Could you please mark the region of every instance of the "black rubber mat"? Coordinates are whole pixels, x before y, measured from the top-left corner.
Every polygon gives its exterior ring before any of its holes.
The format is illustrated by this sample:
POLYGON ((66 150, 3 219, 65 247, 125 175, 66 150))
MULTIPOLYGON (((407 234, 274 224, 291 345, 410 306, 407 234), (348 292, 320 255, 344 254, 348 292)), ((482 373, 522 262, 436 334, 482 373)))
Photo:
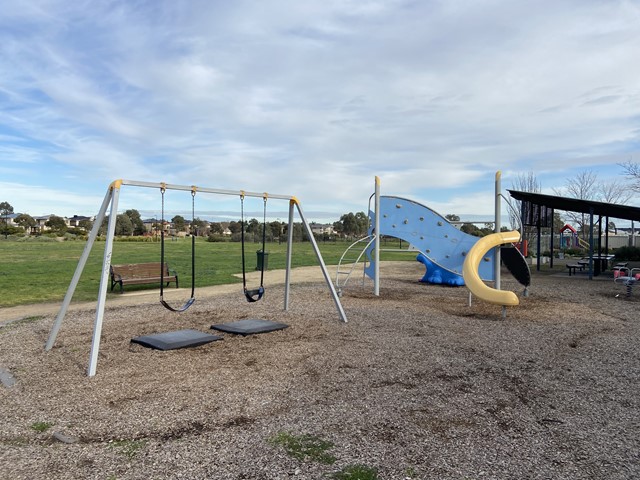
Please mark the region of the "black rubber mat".
POLYGON ((247 319, 223 324, 212 325, 211 328, 223 332, 243 335, 247 335, 272 332, 273 331, 285 329, 289 325, 262 319, 247 319))
POLYGON ((222 337, 195 330, 186 329, 182 330, 141 336, 133 338, 131 342, 139 344, 143 346, 160 350, 170 350, 174 349, 194 347, 206 344, 218 340, 222 340, 222 337))

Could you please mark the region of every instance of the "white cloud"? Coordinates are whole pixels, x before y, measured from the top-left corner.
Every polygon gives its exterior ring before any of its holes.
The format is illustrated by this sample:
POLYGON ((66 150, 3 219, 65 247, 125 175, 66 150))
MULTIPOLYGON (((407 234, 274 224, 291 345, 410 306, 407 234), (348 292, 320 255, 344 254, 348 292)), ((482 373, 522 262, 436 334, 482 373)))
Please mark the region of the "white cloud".
MULTIPOLYGON (((48 173, 34 176, 32 183, 49 189, 42 177, 75 179, 71 191, 102 189, 115 177, 296 194, 313 210, 344 211, 365 209, 374 174, 380 175, 389 191, 399 195, 438 198, 445 213, 484 210, 484 199, 494 186, 483 180, 499 169, 512 172, 535 170, 558 185, 576 169, 616 164, 639 150, 640 64, 636 59, 640 46, 640 6, 635 2, 539 2, 531 4, 493 0, 484 2, 338 1, 286 2, 280 1, 217 3, 203 2, 69 2, 42 0, 8 5, 0 22, 0 137, 12 139, 0 149, 0 173, 16 175, 28 168, 48 173)), ((146 195, 131 196, 142 203, 146 195)))

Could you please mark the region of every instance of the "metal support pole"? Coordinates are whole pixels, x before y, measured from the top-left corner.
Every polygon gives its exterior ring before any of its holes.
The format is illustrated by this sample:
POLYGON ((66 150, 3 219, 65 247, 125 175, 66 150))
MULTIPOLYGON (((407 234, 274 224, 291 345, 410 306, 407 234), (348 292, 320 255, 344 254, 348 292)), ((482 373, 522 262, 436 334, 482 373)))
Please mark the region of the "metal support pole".
POLYGON ((291 272, 292 249, 293 243, 293 228, 294 210, 294 206, 297 202, 290 199, 289 206, 288 226, 287 237, 286 266, 285 277, 284 309, 288 311, 289 303, 291 272))
POLYGON ((111 200, 112 192, 112 187, 111 185, 104 198, 103 202, 97 215, 82 254, 80 258, 71 282, 68 288, 62 304, 51 331, 46 344, 45 349, 47 351, 51 350, 54 344, 60 327, 65 316, 80 278, 89 256, 105 216, 107 208, 111 200))
POLYGON ((380 283, 380 236, 379 232, 380 218, 380 178, 376 175, 375 180, 374 218, 375 224, 373 233, 375 234, 374 247, 374 295, 379 297, 380 283))
POLYGON ((119 184, 112 189, 111 207, 108 225, 107 237, 105 243, 102 273, 100 282, 94 327, 89 364, 87 372, 88 376, 95 376, 97 367, 97 363, 102 326, 106 300, 107 289, 109 282, 109 275, 117 215, 117 211, 120 188, 119 184))
MULTIPOLYGON (((500 199, 501 189, 501 171, 497 171, 495 175, 495 229, 494 227, 495 233, 499 233, 501 228, 501 203, 500 199)), ((495 289, 500 290, 501 288, 501 277, 500 273, 501 261, 501 246, 496 246, 494 250, 494 269, 495 289)))
POLYGON ((296 206, 306 232, 308 236, 321 268, 324 277, 339 314, 341 320, 346 323, 348 321, 334 285, 330 278, 329 274, 310 227, 305 217, 300 204, 296 202, 296 206))

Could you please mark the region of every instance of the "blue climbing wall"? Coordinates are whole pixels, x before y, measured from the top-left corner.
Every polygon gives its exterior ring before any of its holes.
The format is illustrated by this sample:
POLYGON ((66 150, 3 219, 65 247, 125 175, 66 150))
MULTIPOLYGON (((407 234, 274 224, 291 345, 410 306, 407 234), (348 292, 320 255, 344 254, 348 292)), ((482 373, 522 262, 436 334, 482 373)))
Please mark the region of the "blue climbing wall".
MULTIPOLYGON (((391 196, 380 196, 380 220, 379 233, 401 239, 409 243, 439 267, 456 276, 462 277, 462 269, 466 254, 477 241, 477 237, 462 232, 433 210, 419 203, 399 197, 391 196)), ((493 249, 486 254, 480 265, 479 274, 483 280, 494 280, 493 261, 493 249)), ((373 262, 371 262, 365 272, 369 277, 373 278, 373 262)), ((369 211, 372 226, 374 223, 374 212, 369 211)), ((372 246, 367 253, 371 259, 372 246)))

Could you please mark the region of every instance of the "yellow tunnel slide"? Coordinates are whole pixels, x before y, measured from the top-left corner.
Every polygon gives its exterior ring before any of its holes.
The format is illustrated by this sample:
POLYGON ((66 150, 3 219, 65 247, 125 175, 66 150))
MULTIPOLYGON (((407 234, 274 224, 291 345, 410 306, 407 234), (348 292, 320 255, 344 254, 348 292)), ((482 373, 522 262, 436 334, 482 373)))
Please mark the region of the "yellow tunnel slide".
POLYGON ((510 231, 491 234, 481 238, 476 243, 468 252, 463 265, 463 277, 466 285, 473 295, 489 303, 507 306, 519 305, 519 300, 517 296, 514 292, 495 289, 486 285, 480 277, 478 272, 480 263, 487 252, 492 248, 508 243, 518 242, 521 234, 517 231, 510 231))

